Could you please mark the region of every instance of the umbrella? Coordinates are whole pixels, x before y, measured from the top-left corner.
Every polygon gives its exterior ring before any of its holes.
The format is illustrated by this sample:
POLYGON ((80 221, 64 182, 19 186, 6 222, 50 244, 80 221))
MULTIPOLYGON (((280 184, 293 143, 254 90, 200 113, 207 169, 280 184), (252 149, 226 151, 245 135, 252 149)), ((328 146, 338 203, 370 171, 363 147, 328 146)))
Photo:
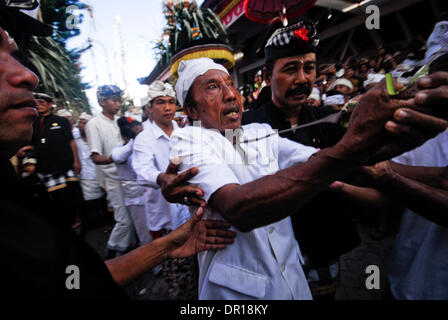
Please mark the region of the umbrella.
POLYGON ((282 21, 284 25, 287 25, 287 19, 292 19, 305 12, 315 5, 316 0, 245 0, 244 4, 245 14, 248 19, 255 22, 266 24, 271 24, 277 21, 282 21))

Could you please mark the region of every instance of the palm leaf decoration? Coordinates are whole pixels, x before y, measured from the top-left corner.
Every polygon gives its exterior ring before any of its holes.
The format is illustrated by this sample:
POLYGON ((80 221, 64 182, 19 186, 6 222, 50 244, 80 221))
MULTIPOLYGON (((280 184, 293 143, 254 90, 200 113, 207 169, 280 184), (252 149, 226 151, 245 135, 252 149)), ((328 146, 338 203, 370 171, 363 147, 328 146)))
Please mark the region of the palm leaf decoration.
POLYGON ((154 47, 156 58, 164 64, 168 64, 173 56, 177 52, 186 44, 193 40, 206 38, 219 40, 223 43, 228 45, 229 41, 226 30, 216 16, 210 9, 204 10, 200 8, 195 1, 178 1, 164 1, 163 10, 167 23, 163 29, 163 33, 166 40, 159 39, 154 42, 154 47))
POLYGON ((84 91, 88 86, 80 80, 80 67, 76 64, 77 56, 75 52, 70 52, 53 39, 48 37, 44 38, 32 37, 27 52, 27 58, 30 64, 30 68, 39 76, 40 82, 37 91, 45 92, 56 97, 58 103, 63 107, 67 109, 71 109, 76 115, 84 111, 90 112, 89 103, 84 91))

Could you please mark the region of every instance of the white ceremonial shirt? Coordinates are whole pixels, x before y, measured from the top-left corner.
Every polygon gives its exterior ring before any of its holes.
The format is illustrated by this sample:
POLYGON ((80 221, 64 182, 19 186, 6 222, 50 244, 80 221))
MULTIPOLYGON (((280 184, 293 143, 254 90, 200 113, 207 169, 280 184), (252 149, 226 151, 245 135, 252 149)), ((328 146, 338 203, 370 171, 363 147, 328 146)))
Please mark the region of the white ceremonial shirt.
MULTIPOLYGON (((231 227, 237 234, 234 243, 223 250, 199 252, 198 257, 200 271, 199 284, 199 299, 312 299, 309 287, 302 268, 303 259, 292 229, 290 218, 288 217, 280 221, 243 233, 231 227)), ((293 165, 305 162, 317 150, 280 137, 276 133, 268 138, 234 147, 219 131, 194 127, 187 127, 174 131, 172 138, 171 159, 177 156, 183 160, 179 168, 183 171, 194 166, 199 167, 199 173, 189 181, 204 191, 204 198, 207 202, 215 191, 228 184, 244 184, 293 165), (244 161, 240 155, 244 155, 244 161)), ((242 140, 262 137, 275 131, 268 125, 254 123, 242 127, 242 140)), ((224 220, 220 214, 207 206, 204 213, 204 219, 224 220)))
POLYGON ((81 166, 80 179, 87 180, 96 180, 96 170, 95 165, 91 159, 90 155, 91 155, 90 149, 88 143, 84 141, 81 137, 74 140, 77 146, 78 154, 81 166))
POLYGON ((150 129, 151 125, 152 127, 152 122, 149 119, 145 120, 143 123, 142 121, 142 126, 144 130, 149 129, 150 129))
MULTIPOLYGON (((117 121, 118 117, 116 117, 112 120, 108 118, 101 112, 86 123, 86 134, 91 153, 95 152, 105 157, 109 157, 115 147, 122 145, 123 143, 117 121)), ((97 170, 100 171, 105 181, 104 189, 109 190, 117 187, 120 185, 116 167, 114 163, 106 165, 97 165, 97 170)))
MULTIPOLYGON (((133 160, 132 164, 138 178, 144 185, 153 189, 151 193, 151 198, 147 199, 146 207, 148 228, 152 231, 158 231, 162 229, 169 229, 174 230, 188 220, 190 215, 187 207, 179 204, 172 204, 166 201, 157 182, 157 178, 160 173, 165 172, 169 164, 170 146, 170 138, 154 121, 149 128, 143 130, 136 138, 134 143, 133 160)), ((178 128, 177 122, 172 121, 174 130, 178 128)))
MULTIPOLYGON (((393 253, 390 260, 389 275, 390 289, 396 300, 448 300, 448 228, 431 221, 406 208, 402 218, 399 231, 395 240, 393 253)), ((391 160, 404 165, 434 167, 448 167, 448 129, 434 138, 417 148, 391 160)))
POLYGON ((111 154, 117 168, 118 175, 121 181, 121 184, 125 198, 125 206, 136 205, 144 205, 144 199, 143 195, 144 191, 144 187, 137 181, 137 176, 132 167, 132 154, 133 150, 134 138, 125 145, 114 148, 111 154))
POLYGON ((101 181, 102 177, 101 175, 98 175, 97 169, 90 156, 90 149, 88 143, 82 139, 81 135, 80 137, 74 140, 76 144, 79 158, 81 164, 80 181, 82 189, 84 200, 92 200, 100 198, 105 195, 101 188, 101 185, 104 185, 104 181, 101 181))

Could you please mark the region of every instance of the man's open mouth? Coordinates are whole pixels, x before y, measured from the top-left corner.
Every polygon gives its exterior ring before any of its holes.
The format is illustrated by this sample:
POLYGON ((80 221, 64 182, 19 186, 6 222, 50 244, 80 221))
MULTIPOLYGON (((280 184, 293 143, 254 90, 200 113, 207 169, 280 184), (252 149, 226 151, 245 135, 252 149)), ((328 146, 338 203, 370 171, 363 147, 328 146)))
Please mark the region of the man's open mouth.
POLYGON ((239 111, 240 111, 238 107, 236 106, 237 107, 227 109, 224 113, 223 112, 224 116, 229 117, 235 117, 239 115, 239 111))

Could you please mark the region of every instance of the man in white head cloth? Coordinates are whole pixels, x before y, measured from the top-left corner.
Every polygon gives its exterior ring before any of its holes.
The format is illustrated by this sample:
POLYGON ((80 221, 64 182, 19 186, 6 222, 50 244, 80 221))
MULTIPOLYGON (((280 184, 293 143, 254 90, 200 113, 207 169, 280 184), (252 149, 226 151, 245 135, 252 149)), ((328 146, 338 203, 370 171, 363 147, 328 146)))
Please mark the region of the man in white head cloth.
MULTIPOLYGON (((149 104, 149 111, 152 116, 153 122, 136 137, 133 145, 132 165, 138 179, 148 190, 145 194, 145 208, 147 225, 151 236, 154 240, 170 232, 187 221, 190 216, 187 207, 183 205, 168 203, 162 196, 158 178, 160 174, 164 172, 169 163, 169 151, 172 132, 179 127, 173 119, 176 111, 176 95, 171 85, 157 80, 149 86, 148 94, 150 99, 149 104)), ((168 293, 173 299, 197 299, 197 277, 194 265, 194 258, 168 260, 162 264, 164 276, 169 284, 168 293)))
MULTIPOLYGON (((418 145, 414 140, 412 145, 391 138, 384 132, 397 133, 389 122, 398 108, 414 106, 408 101, 394 101, 387 97, 385 86, 380 86, 363 96, 353 114, 346 135, 334 146, 319 151, 280 137, 266 124, 253 123, 241 127, 242 103, 233 80, 225 68, 209 59, 202 58, 181 62, 176 90, 179 101, 190 118, 201 122, 201 127, 194 126, 175 130, 172 136, 171 159, 180 158, 179 170, 183 171, 195 167, 199 169, 197 174, 188 182, 202 189, 206 203, 205 217, 229 221, 237 231, 237 236, 233 245, 220 252, 207 251, 198 255, 200 272, 199 285, 199 299, 311 299, 311 294, 300 263, 302 259, 299 247, 294 238, 289 215, 297 211, 319 192, 329 187, 334 181, 347 177, 358 166, 386 159, 418 145), (367 122, 370 130, 365 130, 367 122)), ((160 178, 165 184, 165 176, 160 178)))
POLYGON ((85 131, 86 125, 93 117, 85 112, 82 112, 74 129, 77 129, 79 133, 79 137, 74 139, 77 146, 78 154, 81 165, 80 180, 84 201, 84 210, 81 217, 82 225, 82 229, 84 232, 87 228, 97 226, 102 222, 104 215, 105 194, 101 186, 103 183, 99 182, 102 177, 99 170, 97 173, 96 167, 90 156, 90 149, 87 140, 86 129, 85 131))

